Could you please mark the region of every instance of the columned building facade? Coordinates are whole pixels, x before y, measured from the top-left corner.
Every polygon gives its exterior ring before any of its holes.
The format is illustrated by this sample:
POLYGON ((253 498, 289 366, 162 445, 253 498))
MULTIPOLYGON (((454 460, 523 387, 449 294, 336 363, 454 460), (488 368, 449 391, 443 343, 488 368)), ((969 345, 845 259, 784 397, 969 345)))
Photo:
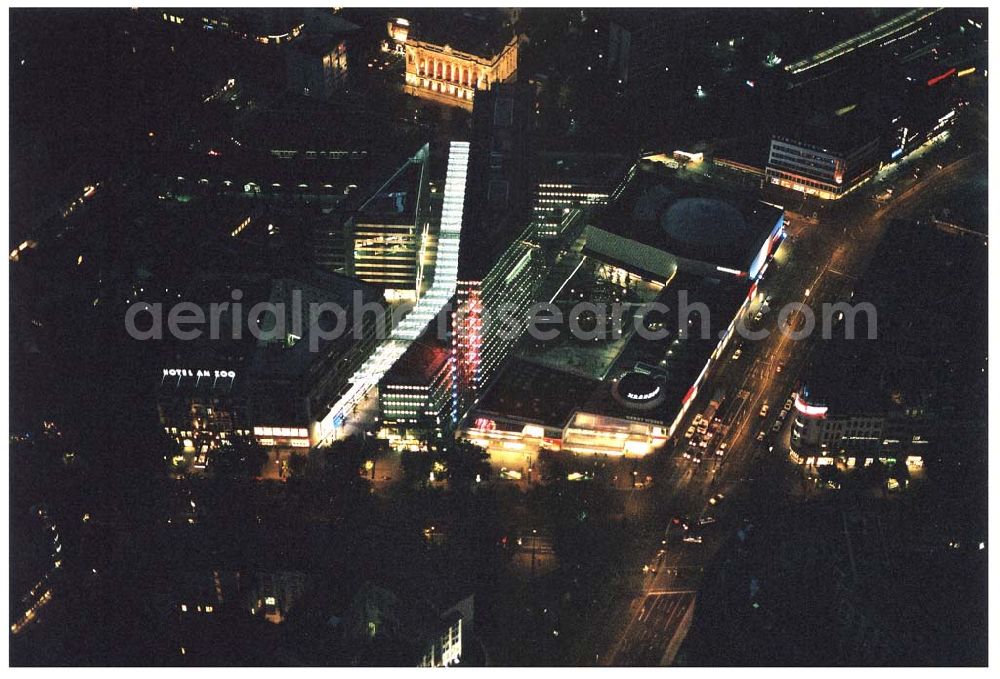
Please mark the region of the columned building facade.
POLYGON ((516 77, 518 54, 518 37, 514 36, 496 55, 482 56, 453 49, 447 45, 439 45, 419 40, 407 39, 405 46, 406 69, 405 74, 405 93, 470 110, 476 90, 488 90, 492 84, 511 81, 516 77))

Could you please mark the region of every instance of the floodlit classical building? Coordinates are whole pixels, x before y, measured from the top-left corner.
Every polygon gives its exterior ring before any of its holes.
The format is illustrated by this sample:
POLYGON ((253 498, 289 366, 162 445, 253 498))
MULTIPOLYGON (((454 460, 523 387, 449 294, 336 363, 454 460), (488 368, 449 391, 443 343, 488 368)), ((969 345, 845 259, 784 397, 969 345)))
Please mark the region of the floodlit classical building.
POLYGON ((519 38, 504 26, 501 16, 482 16, 466 12, 460 18, 452 14, 446 17, 430 15, 411 24, 408 20, 399 19, 389 23, 389 33, 398 50, 401 45, 405 56, 405 91, 409 94, 441 103, 471 110, 474 96, 478 90, 488 90, 493 84, 514 81, 517 72, 519 38))

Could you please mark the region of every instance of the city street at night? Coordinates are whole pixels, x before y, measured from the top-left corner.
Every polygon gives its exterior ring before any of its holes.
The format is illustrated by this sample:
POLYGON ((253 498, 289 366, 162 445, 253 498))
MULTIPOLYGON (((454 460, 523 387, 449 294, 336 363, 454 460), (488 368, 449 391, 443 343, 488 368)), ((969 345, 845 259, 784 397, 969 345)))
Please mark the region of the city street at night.
POLYGON ((989 442, 988 8, 984 7, 304 7, 139 7, 9 8, 9 666, 15 667, 428 668, 595 668, 607 673, 639 668, 949 668, 988 666, 989 442))

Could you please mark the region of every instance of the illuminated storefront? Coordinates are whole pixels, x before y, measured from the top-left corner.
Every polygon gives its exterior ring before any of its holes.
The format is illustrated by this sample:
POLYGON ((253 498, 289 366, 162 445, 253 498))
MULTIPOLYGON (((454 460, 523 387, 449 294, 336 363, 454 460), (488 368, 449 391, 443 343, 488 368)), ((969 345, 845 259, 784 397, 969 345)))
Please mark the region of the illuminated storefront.
POLYGON ((809 396, 809 388, 804 388, 802 393, 794 396, 794 417, 790 443, 790 457, 795 463, 810 466, 830 465, 839 461, 849 468, 856 466, 869 466, 876 460, 883 464, 891 464, 902 459, 909 468, 923 467, 923 458, 928 441, 925 437, 923 422, 913 410, 905 411, 898 416, 878 413, 833 414, 824 402, 809 396))

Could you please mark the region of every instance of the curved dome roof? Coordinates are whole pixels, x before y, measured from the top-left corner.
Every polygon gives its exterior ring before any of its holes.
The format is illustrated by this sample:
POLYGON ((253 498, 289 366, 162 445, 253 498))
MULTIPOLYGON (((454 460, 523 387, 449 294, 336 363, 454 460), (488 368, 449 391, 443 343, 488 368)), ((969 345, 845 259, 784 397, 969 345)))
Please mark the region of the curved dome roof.
POLYGON ((663 382, 648 374, 635 371, 626 372, 617 382, 611 391, 618 401, 632 408, 648 409, 660 404, 664 399, 663 382))
POLYGON ((666 210, 661 219, 661 225, 669 240, 698 248, 709 247, 727 243, 744 243, 748 235, 749 228, 740 211, 733 206, 720 200, 705 198, 685 198, 675 202, 666 210))

